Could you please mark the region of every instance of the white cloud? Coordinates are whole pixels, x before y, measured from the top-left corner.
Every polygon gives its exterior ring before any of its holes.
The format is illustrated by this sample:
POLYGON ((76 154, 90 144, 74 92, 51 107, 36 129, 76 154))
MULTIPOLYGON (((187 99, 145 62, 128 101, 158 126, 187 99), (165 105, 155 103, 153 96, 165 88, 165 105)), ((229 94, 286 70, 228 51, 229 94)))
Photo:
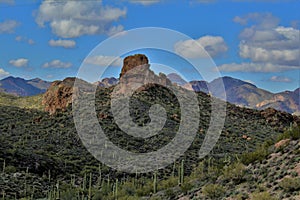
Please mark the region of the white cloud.
POLYGON ((114 7, 110 6, 103 6, 101 1, 63 1, 57 2, 53 0, 42 1, 36 16, 36 21, 40 27, 44 27, 48 22, 53 33, 60 37, 67 38, 71 38, 78 37, 83 35, 106 34, 110 34, 112 29, 123 31, 123 27, 117 25, 113 25, 113 23, 118 21, 121 18, 126 16, 127 10, 114 7))
POLYGON ((44 63, 42 66, 44 68, 70 68, 72 65, 72 63, 68 62, 63 62, 57 59, 55 60, 53 60, 49 62, 44 63))
POLYGON ((51 39, 48 43, 50 46, 57 47, 72 48, 74 48, 76 46, 76 42, 73 40, 64 40, 60 39, 56 40, 51 39))
POLYGON ((251 80, 242 80, 244 81, 251 84, 255 85, 255 82, 251 80))
POLYGON ((27 43, 28 41, 28 44, 32 45, 36 43, 35 42, 33 39, 28 39, 27 43))
POLYGON ((273 76, 271 77, 267 80, 274 82, 283 82, 287 83, 288 82, 292 82, 292 80, 290 78, 282 76, 273 76))
POLYGON ((241 58, 249 59, 251 63, 231 64, 221 66, 221 69, 228 71, 237 71, 266 72, 283 71, 295 69, 299 69, 299 61, 300 57, 299 50, 299 30, 295 28, 279 26, 279 19, 271 14, 269 13, 251 13, 243 17, 238 16, 234 18, 234 21, 243 25, 247 25, 250 21, 252 24, 245 28, 240 34, 239 54, 241 58), (239 70, 238 67, 242 67, 239 70))
POLYGON ((256 23, 256 25, 254 26, 261 28, 266 29, 274 27, 279 23, 279 19, 271 14, 272 13, 250 13, 246 15, 241 17, 242 16, 236 16, 233 20, 234 22, 239 23, 242 25, 246 25, 249 21, 252 21, 256 23))
POLYGON ((100 55, 96 56, 92 56, 88 57, 85 61, 85 63, 94 65, 103 66, 114 66, 121 67, 122 65, 122 59, 119 57, 111 56, 107 56, 100 55))
POLYGON ((18 58, 20 59, 10 60, 9 63, 10 64, 16 67, 24 67, 28 65, 29 60, 25 58, 18 58))
POLYGON ((177 42, 174 46, 175 52, 187 58, 197 58, 208 57, 207 52, 209 56, 214 57, 219 55, 227 51, 229 49, 228 48, 223 38, 219 36, 211 36, 207 35, 209 36, 203 36, 196 40, 189 40, 181 41, 177 42))
POLYGON ((2 22, 0 22, 0 33, 14 33, 16 27, 20 25, 20 23, 14 20, 6 20, 2 22))
POLYGON ((299 31, 291 27, 286 27, 278 26, 279 20, 275 17, 270 14, 261 14, 255 13, 248 16, 245 20, 255 19, 257 22, 257 24, 253 25, 249 28, 245 28, 240 35, 241 40, 240 47, 240 53, 241 57, 245 58, 249 58, 256 62, 269 62, 277 64, 281 64, 294 65, 299 62, 299 52, 297 52, 299 49, 299 31))
POLYGON ((145 6, 146 6, 158 3, 161 1, 159 0, 130 0, 129 2, 137 4, 141 4, 145 6))
POLYGON ((117 34, 121 34, 125 31, 123 31, 124 27, 121 25, 117 25, 119 26, 114 26, 109 29, 106 34, 110 36, 117 34))
POLYGON ((4 69, 0 68, 0 78, 4 78, 9 75, 9 72, 6 72, 4 69))
POLYGON ((300 69, 300 67, 298 66, 277 65, 270 63, 232 63, 230 64, 224 64, 217 67, 219 68, 216 68, 220 71, 227 72, 281 72, 285 71, 292 70, 300 69))
POLYGON ((254 62, 268 62, 276 64, 287 65, 297 65, 299 62, 299 31, 291 27, 285 27, 279 26, 269 30, 253 30, 253 34, 250 36, 241 36, 244 38, 239 45, 240 51, 239 53, 241 57, 250 59, 254 62))
POLYGON ((35 44, 35 41, 33 39, 29 39, 26 37, 20 36, 16 36, 15 40, 19 42, 25 42, 31 45, 35 44))

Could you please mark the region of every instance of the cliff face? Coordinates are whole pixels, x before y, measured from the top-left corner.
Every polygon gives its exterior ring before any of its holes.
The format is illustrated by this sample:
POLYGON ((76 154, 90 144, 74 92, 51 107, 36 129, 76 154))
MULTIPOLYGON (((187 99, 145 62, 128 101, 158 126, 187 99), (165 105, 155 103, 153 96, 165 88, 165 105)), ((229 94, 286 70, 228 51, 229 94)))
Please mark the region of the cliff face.
POLYGON ((62 81, 54 81, 50 86, 44 95, 42 102, 42 103, 45 107, 45 111, 50 112, 48 113, 53 114, 57 111, 60 110, 64 111, 67 107, 72 101, 73 87, 75 79, 76 78, 67 78, 62 81))
POLYGON ((130 91, 133 87, 139 91, 146 90, 149 86, 153 85, 153 83, 164 86, 167 86, 172 84, 165 74, 161 73, 157 76, 150 68, 149 60, 148 59, 145 55, 141 54, 134 54, 136 55, 129 56, 124 59, 123 64, 122 70, 121 71, 119 84, 117 85, 118 93, 123 94, 130 91), (149 80, 152 83, 148 83, 149 80), (137 88, 136 87, 136 86, 141 86, 137 88))
POLYGON ((129 56, 125 58, 123 62, 123 66, 121 71, 120 78, 125 75, 125 73, 129 71, 138 66, 145 65, 147 65, 149 70, 149 63, 148 59, 145 55, 141 54, 134 54, 136 55, 129 56))

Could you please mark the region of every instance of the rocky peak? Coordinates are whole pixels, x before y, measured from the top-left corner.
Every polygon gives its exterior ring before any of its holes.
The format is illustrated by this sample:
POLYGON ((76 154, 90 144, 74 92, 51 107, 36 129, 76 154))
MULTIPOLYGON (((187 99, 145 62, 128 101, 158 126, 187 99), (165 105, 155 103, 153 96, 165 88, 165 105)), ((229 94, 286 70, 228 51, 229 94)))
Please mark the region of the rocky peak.
POLYGON ((64 111, 67 107, 72 101, 73 87, 75 80, 74 76, 73 78, 67 78, 62 81, 54 81, 50 86, 44 95, 43 98, 42 102, 45 107, 45 111, 50 112, 48 113, 53 114, 57 111, 60 110, 64 111))
POLYGON ((123 62, 123 66, 121 71, 119 83, 117 86, 117 93, 124 94, 131 91, 132 87, 133 88, 137 89, 136 86, 140 86, 138 89, 138 91, 148 90, 146 89, 150 86, 153 86, 153 83, 164 86, 170 85, 172 84, 165 74, 161 73, 158 75, 153 72, 150 68, 149 60, 148 59, 145 55, 141 54, 134 54, 136 55, 129 56, 125 58, 123 62), (149 82, 150 80, 151 84, 149 84, 148 80, 149 82))
POLYGON ((123 66, 121 71, 120 78, 128 71, 136 67, 136 66, 147 65, 149 70, 149 63, 148 59, 145 55, 141 54, 134 54, 136 55, 127 56, 123 61, 123 66))

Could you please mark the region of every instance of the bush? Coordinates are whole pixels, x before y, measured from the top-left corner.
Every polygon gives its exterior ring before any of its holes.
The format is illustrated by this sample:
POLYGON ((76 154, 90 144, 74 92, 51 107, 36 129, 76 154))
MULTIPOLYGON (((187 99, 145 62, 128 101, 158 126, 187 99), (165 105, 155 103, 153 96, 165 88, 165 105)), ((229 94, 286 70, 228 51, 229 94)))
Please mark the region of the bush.
POLYGON ((286 192, 291 192, 296 191, 300 189, 300 178, 284 178, 279 184, 280 187, 286 192))
POLYGON ((191 183, 187 182, 186 182, 182 184, 181 187, 182 192, 185 194, 193 188, 193 185, 191 183))
POLYGON ((252 196, 251 200, 279 200, 275 197, 273 197, 267 192, 258 192, 260 193, 256 193, 252 194, 252 196))
POLYGON ((16 172, 16 168, 13 166, 9 166, 5 167, 5 172, 8 173, 15 173, 16 172))
POLYGON ((246 165, 247 165, 256 161, 261 161, 265 159, 268 154, 268 150, 266 148, 262 147, 259 148, 253 152, 250 152, 242 154, 241 158, 241 162, 246 165))
POLYGON ((237 162, 229 166, 225 166, 224 169, 223 174, 225 179, 227 180, 231 180, 237 183, 240 183, 244 177, 246 168, 245 167, 242 163, 237 162))
POLYGON ((295 140, 300 139, 300 127, 298 126, 296 127, 291 127, 286 131, 282 134, 278 136, 277 141, 277 142, 284 139, 290 139, 295 140))
POLYGON ((224 196, 225 192, 225 190, 223 186, 216 184, 209 184, 207 185, 202 188, 202 192, 204 196, 210 199, 220 199, 224 196))

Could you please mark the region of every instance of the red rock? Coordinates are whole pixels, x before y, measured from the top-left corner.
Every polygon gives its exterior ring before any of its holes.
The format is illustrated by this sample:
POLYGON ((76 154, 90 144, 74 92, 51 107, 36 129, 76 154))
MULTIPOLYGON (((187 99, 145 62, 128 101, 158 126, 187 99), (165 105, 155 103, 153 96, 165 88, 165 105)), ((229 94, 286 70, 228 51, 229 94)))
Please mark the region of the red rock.
POLYGON ((283 140, 282 140, 278 142, 274 145, 276 147, 274 148, 279 148, 288 144, 289 144, 290 140, 291 139, 285 139, 283 140))

